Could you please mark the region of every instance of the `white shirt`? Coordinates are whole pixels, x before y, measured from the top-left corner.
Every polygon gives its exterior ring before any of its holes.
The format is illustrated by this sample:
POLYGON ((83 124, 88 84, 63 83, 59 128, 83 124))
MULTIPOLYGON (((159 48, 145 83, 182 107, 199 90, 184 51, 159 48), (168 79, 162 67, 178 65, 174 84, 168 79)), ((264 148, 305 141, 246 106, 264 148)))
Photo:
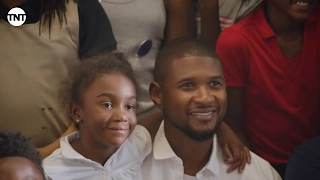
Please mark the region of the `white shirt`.
POLYGON ((255 154, 251 152, 251 164, 247 164, 243 173, 239 174, 236 170, 231 173, 227 174, 228 165, 224 163, 224 159, 221 148, 219 147, 216 136, 214 137, 213 144, 212 153, 209 161, 205 167, 197 173, 195 177, 191 177, 187 175, 184 175, 184 169, 182 160, 176 155, 170 146, 165 136, 164 131, 163 121, 156 135, 153 146, 153 152, 148 155, 145 161, 142 166, 142 179, 147 180, 194 180, 261 180, 281 180, 281 178, 277 172, 273 169, 269 163, 255 154))
POLYGON ((60 144, 61 147, 55 151, 48 157, 43 160, 44 172, 54 180, 141 180, 141 174, 140 169, 144 159, 151 151, 152 146, 151 143, 151 138, 149 132, 144 127, 137 125, 133 132, 117 151, 108 159, 104 166, 98 163, 84 157, 73 149, 70 143, 81 136, 78 132, 73 133, 61 139, 60 144))

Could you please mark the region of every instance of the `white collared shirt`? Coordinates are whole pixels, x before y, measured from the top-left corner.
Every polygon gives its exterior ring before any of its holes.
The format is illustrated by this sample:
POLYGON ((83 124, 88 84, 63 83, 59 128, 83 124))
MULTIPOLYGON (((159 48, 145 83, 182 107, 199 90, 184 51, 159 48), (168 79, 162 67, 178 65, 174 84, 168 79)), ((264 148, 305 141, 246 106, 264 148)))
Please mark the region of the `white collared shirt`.
POLYGON ((141 180, 141 165, 146 156, 151 152, 152 145, 151 144, 151 138, 149 132, 143 126, 137 125, 133 132, 117 151, 108 159, 104 166, 98 163, 84 157, 73 149, 70 143, 81 136, 78 132, 73 133, 61 139, 60 144, 61 147, 55 151, 48 157, 44 159, 43 164, 45 173, 54 180, 141 180))
POLYGON ((239 174, 237 170, 236 170, 231 173, 227 174, 228 165, 224 163, 224 159, 221 148, 219 147, 216 136, 214 137, 213 144, 212 153, 209 161, 205 167, 197 173, 195 177, 189 176, 184 174, 184 169, 182 160, 176 155, 170 146, 165 136, 164 131, 164 126, 163 121, 156 135, 153 146, 153 152, 148 155, 145 161, 142 166, 142 179, 145 180, 281 180, 281 178, 277 172, 273 169, 269 163, 255 154, 251 152, 251 164, 247 164, 243 173, 239 174))

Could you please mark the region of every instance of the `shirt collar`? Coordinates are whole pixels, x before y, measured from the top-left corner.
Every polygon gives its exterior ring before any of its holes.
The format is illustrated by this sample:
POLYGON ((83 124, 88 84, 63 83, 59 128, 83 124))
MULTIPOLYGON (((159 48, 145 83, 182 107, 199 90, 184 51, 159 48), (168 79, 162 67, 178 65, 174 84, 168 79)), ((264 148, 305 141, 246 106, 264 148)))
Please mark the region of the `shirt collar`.
MULTIPOLYGON (((275 34, 273 30, 268 23, 265 16, 264 10, 265 6, 263 2, 258 9, 254 18, 254 23, 261 35, 264 39, 267 39, 271 37, 275 36, 275 34)), ((305 21, 305 25, 308 25, 316 22, 318 14, 319 14, 320 6, 318 6, 310 16, 306 22, 305 21)))
MULTIPOLYGON (((61 138, 60 142, 61 150, 62 155, 67 159, 82 160, 89 160, 82 155, 73 149, 70 143, 70 142, 74 142, 73 141, 80 138, 80 132, 78 131, 76 131, 62 138, 61 138)), ((112 154, 112 155, 107 161, 105 164, 105 166, 109 164, 117 155, 127 141, 127 139, 116 151, 116 152, 112 154)), ((91 160, 90 161, 91 163, 91 160)))
POLYGON ((153 151, 154 159, 159 160, 168 159, 172 158, 177 157, 177 156, 172 149, 169 143, 168 142, 164 132, 164 122, 163 120, 156 135, 154 141, 153 147, 153 151))
POLYGON ((61 137, 60 144, 61 148, 61 152, 64 157, 68 159, 86 159, 83 156, 73 149, 70 143, 70 142, 74 142, 73 141, 80 138, 80 133, 77 131, 76 131, 62 138, 61 137))
MULTIPOLYGON (((156 135, 154 140, 153 149, 153 155, 155 160, 161 160, 175 158, 179 158, 174 152, 171 147, 165 135, 164 128, 164 122, 163 120, 156 135)), ((217 140, 216 135, 213 139, 213 142, 212 153, 210 157, 209 161, 205 167, 200 171, 198 172, 200 173, 206 170, 210 171, 214 174, 218 176, 219 176, 219 163, 222 158, 221 155, 217 140)))
MULTIPOLYGON (((18 6, 16 7, 19 7, 24 10, 27 15, 27 18, 24 24, 28 24, 35 23, 39 21, 41 16, 41 0, 29 0, 25 2, 18 6)), ((0 3, 0 19, 2 19, 8 22, 7 19, 7 15, 10 9, 4 5, 5 4, 0 3)))

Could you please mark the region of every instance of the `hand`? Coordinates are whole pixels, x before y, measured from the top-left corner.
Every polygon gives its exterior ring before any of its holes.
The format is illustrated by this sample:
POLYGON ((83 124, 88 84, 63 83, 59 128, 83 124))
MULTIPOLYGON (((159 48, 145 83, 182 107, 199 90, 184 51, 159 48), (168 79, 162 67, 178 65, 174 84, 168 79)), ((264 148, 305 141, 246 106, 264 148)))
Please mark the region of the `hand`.
POLYGON ((227 172, 229 173, 238 168, 238 173, 242 173, 245 167, 246 163, 250 164, 251 162, 251 157, 249 149, 245 146, 235 133, 234 133, 230 127, 223 122, 220 126, 218 131, 217 132, 217 136, 218 142, 223 152, 223 154, 226 158, 225 163, 230 164, 231 164, 231 166, 228 170, 227 172))
POLYGON ((238 168, 238 172, 241 173, 242 173, 245 167, 246 163, 250 164, 251 162, 251 157, 249 149, 241 143, 227 143, 222 146, 222 150, 225 157, 226 157, 225 162, 227 164, 231 164, 227 172, 229 173, 238 168))

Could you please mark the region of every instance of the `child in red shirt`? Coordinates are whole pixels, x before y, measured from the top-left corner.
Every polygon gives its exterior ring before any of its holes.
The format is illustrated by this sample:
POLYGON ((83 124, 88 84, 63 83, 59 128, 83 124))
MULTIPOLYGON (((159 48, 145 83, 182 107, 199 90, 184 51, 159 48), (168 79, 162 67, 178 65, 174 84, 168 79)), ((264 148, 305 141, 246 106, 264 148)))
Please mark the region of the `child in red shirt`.
POLYGON ((294 148, 304 141, 320 134, 319 79, 319 64, 320 56, 318 52, 320 43, 320 22, 319 1, 315 0, 301 2, 295 1, 266 0, 259 8, 237 24, 223 31, 218 39, 217 51, 224 65, 228 96, 228 109, 225 120, 244 142, 251 146, 253 151, 271 163, 283 178, 288 158, 294 148))

